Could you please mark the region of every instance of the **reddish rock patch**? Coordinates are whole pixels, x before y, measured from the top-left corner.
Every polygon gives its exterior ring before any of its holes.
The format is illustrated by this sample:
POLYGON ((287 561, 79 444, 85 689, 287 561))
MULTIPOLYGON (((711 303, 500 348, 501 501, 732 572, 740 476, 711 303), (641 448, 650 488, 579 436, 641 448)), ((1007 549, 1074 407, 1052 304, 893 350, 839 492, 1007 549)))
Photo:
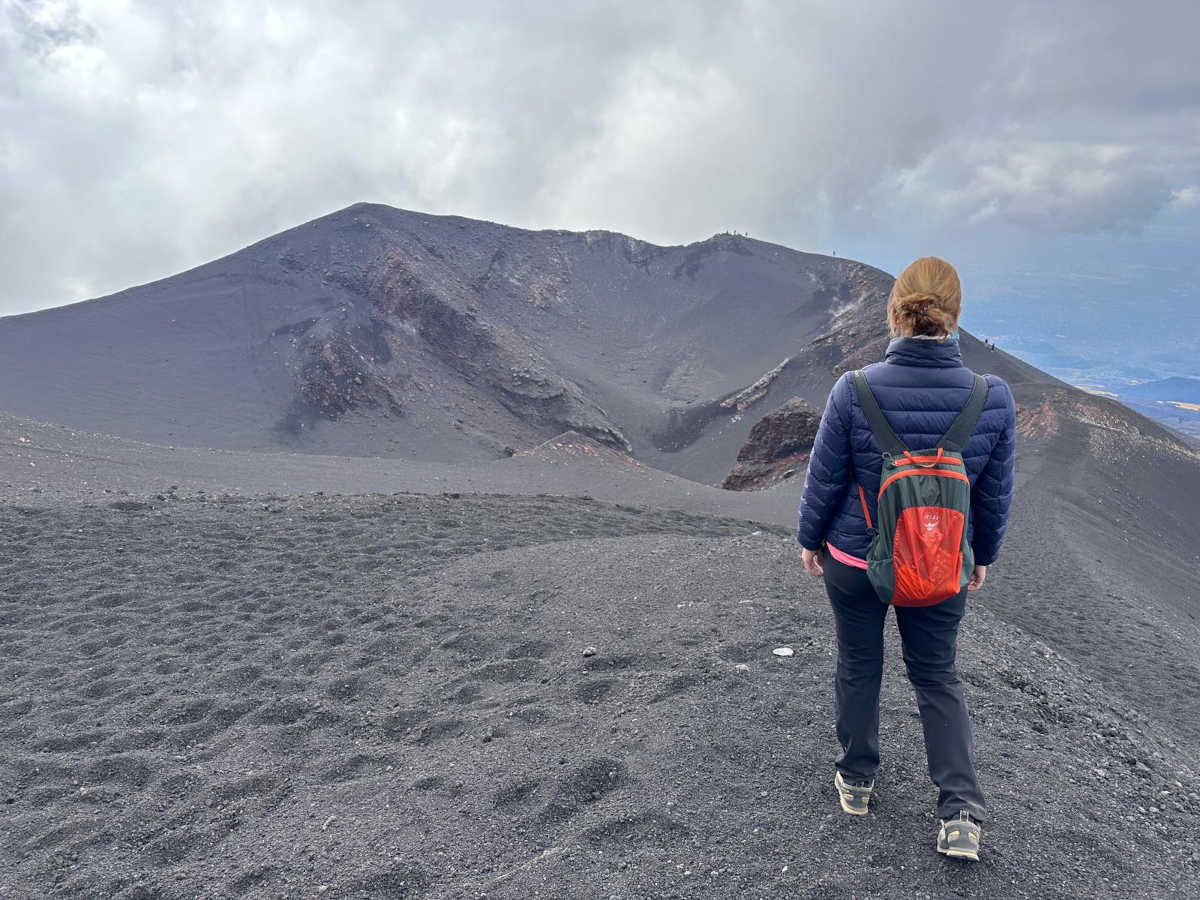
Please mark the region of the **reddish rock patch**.
POLYGON ((792 475, 798 466, 803 464, 811 450, 820 420, 820 413, 799 397, 794 397, 764 417, 753 427, 747 441, 738 454, 736 463, 722 484, 723 488, 734 490, 755 490, 768 487, 792 475))

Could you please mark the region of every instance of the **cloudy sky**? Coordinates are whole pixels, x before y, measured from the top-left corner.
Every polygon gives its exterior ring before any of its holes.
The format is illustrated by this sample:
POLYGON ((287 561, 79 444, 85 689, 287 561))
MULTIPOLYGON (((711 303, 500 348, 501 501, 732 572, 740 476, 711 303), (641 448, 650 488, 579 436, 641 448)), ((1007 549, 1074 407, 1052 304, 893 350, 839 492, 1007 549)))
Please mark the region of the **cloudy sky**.
POLYGON ((1054 283, 1101 286, 1107 296, 1165 296, 1194 309, 1200 272, 1195 259, 1200 217, 1200 2, 945 2, 817 0, 555 2, 253 2, 0 0, 0 315, 93 297, 177 272, 361 199, 530 227, 611 228, 659 243, 687 243, 730 228, 804 250, 852 256, 894 272, 915 256, 933 252, 959 263, 969 298, 994 305, 1009 296, 1058 296, 1054 283))

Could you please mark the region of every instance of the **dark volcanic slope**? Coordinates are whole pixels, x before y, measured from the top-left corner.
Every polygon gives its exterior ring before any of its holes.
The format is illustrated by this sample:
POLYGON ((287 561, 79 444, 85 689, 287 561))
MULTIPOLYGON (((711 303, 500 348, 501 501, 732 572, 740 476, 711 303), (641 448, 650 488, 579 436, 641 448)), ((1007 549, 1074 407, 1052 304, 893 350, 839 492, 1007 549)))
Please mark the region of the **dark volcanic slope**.
MULTIPOLYGON (((287 449, 348 456, 386 456, 443 462, 491 460, 572 429, 666 471, 715 485, 722 480, 758 417, 796 395, 820 409, 837 371, 878 357, 885 342, 883 307, 891 276, 858 262, 805 253, 728 234, 683 247, 660 247, 608 232, 528 231, 454 217, 438 217, 363 203, 295 228, 192 271, 102 299, 0 320, 0 409, 45 421, 169 445, 242 449, 287 449)), ((1063 387, 1060 381, 965 336, 966 363, 1016 382, 1063 387)))
POLYGON ((1194 743, 1178 745, 1159 720, 1104 689, 1088 672, 1000 617, 1011 586, 976 596, 963 628, 960 661, 973 707, 981 771, 994 813, 979 866, 939 859, 918 719, 892 641, 883 700, 884 764, 872 816, 854 821, 838 812, 832 788, 832 623, 821 583, 801 575, 792 538, 740 522, 552 497, 226 497, 178 497, 1 505, 0 657, 0 884, 11 897, 127 898, 187 897, 626 898, 1194 897, 1200 880, 1194 743), (795 649, 788 661, 770 653, 781 644, 795 649))
POLYGON ((1012 383, 1018 406, 1018 483, 1008 540, 964 628, 963 661, 979 736, 981 768, 997 814, 984 865, 966 870, 934 859, 918 724, 892 659, 885 705, 888 762, 877 815, 853 824, 836 815, 829 789, 831 629, 820 583, 801 578, 791 533, 803 473, 800 429, 763 429, 796 473, 770 490, 739 493, 710 488, 726 474, 755 422, 796 396, 819 411, 837 373, 881 357, 888 276, 874 268, 724 235, 689 247, 659 248, 609 233, 532 232, 358 205, 169 280, 72 307, 1 320, 0 423, 0 780, 6 802, 0 837, 0 894, 123 897, 234 895, 471 897, 594 896, 1197 896, 1195 744, 1200 740, 1200 457, 1171 431, 1108 399, 1088 395, 964 334, 966 364, 1012 383), (847 866, 846 841, 878 848, 847 866), (768 655, 779 642, 798 648, 788 664, 768 655))
MULTIPOLYGON (((887 286, 888 276, 869 267, 727 235, 684 247, 658 247, 608 232, 527 231, 453 217, 435 217, 365 203, 309 223, 181 275, 84 304, 0 320, 0 408, 41 419, 163 443, 233 448, 293 446, 312 451, 453 461, 497 458, 507 445, 521 450, 570 428, 645 458, 684 443, 668 410, 718 399, 749 384, 828 327, 833 309, 887 286)), ((716 481, 736 452, 736 445, 711 469, 716 481)))
MULTIPOLYGON (((1194 837, 1200 794, 1194 749, 1200 738, 1198 460, 1161 430, 1109 400, 1014 377, 1019 405, 1018 489, 1008 541, 964 623, 961 660, 977 728, 980 768, 995 815, 978 868, 938 860, 918 721, 892 647, 884 702, 885 764, 876 813, 859 823, 837 814, 830 784, 832 629, 820 582, 803 577, 791 531, 802 472, 769 491, 723 492, 660 472, 589 438, 568 435, 482 466, 155 445, 0 415, 0 797, 0 885, 8 895, 125 898, 217 896, 600 897, 1197 896, 1200 868, 1194 837), (788 662, 769 655, 781 643, 797 649, 788 662), (847 842, 873 848, 850 864, 847 842), (696 515, 708 511, 783 527, 696 515)), ((831 337, 802 352, 848 364, 831 337)))
POLYGON ((168 447, 17 418, 0 411, 0 501, 69 498, 104 499, 108 494, 150 496, 182 490, 222 494, 287 494, 317 492, 356 494, 410 491, 425 493, 536 493, 591 497, 616 503, 747 518, 791 527, 799 501, 799 480, 774 491, 732 492, 692 482, 642 464, 623 453, 572 432, 560 435, 527 451, 483 464, 468 465, 296 453, 168 447))

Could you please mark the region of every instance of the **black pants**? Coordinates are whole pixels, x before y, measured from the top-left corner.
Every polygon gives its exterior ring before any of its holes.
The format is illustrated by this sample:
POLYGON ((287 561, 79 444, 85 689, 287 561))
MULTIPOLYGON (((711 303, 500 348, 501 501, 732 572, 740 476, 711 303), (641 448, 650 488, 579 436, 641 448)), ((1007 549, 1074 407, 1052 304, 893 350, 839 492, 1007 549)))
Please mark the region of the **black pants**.
MULTIPOLYGON (((958 595, 931 607, 896 607, 896 618, 903 645, 903 657, 916 697, 923 727, 930 777, 939 790, 937 815, 947 819, 965 808, 978 822, 986 819, 986 807, 974 768, 972 731, 961 680, 955 665, 958 626, 966 609, 966 588, 958 595)), ((889 607, 879 600, 865 571, 839 562, 823 553, 824 580, 836 621, 838 656, 835 683, 838 739, 843 749, 835 764, 845 779, 873 779, 879 766, 879 701, 884 655, 883 629, 889 607)))

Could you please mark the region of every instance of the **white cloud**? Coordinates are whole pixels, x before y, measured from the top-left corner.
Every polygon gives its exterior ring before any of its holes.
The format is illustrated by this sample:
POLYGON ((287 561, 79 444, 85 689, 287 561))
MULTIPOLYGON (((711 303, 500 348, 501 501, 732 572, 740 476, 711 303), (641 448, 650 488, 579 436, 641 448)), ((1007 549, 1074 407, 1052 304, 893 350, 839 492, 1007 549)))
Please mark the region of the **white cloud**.
POLYGON ((1004 224, 1051 232, 1087 232, 1109 229, 1138 229, 1170 200, 1163 163, 1137 147, 1067 142, 1015 142, 991 138, 949 142, 925 158, 917 168, 897 173, 888 187, 902 208, 928 211, 941 226, 1004 224))
POLYGON ((1200 185, 1189 185, 1189 186, 1173 191, 1171 195, 1171 204, 1174 208, 1181 209, 1195 209, 1200 208, 1200 185))
POLYGON ((1190 42, 1200 23, 1196 4, 1146 2, 1127 10, 1084 4, 841 3, 691 2, 632 3, 304 2, 270 6, 225 0, 38 2, 18 0, 0 17, 0 314, 73 300, 167 275, 359 199, 539 227, 610 227, 662 242, 691 241, 730 227, 805 248, 833 247, 837 235, 906 233, 915 228, 960 234, 1001 224, 1053 234, 1140 228, 1162 209, 1194 207, 1200 178, 1200 66, 1190 42))

